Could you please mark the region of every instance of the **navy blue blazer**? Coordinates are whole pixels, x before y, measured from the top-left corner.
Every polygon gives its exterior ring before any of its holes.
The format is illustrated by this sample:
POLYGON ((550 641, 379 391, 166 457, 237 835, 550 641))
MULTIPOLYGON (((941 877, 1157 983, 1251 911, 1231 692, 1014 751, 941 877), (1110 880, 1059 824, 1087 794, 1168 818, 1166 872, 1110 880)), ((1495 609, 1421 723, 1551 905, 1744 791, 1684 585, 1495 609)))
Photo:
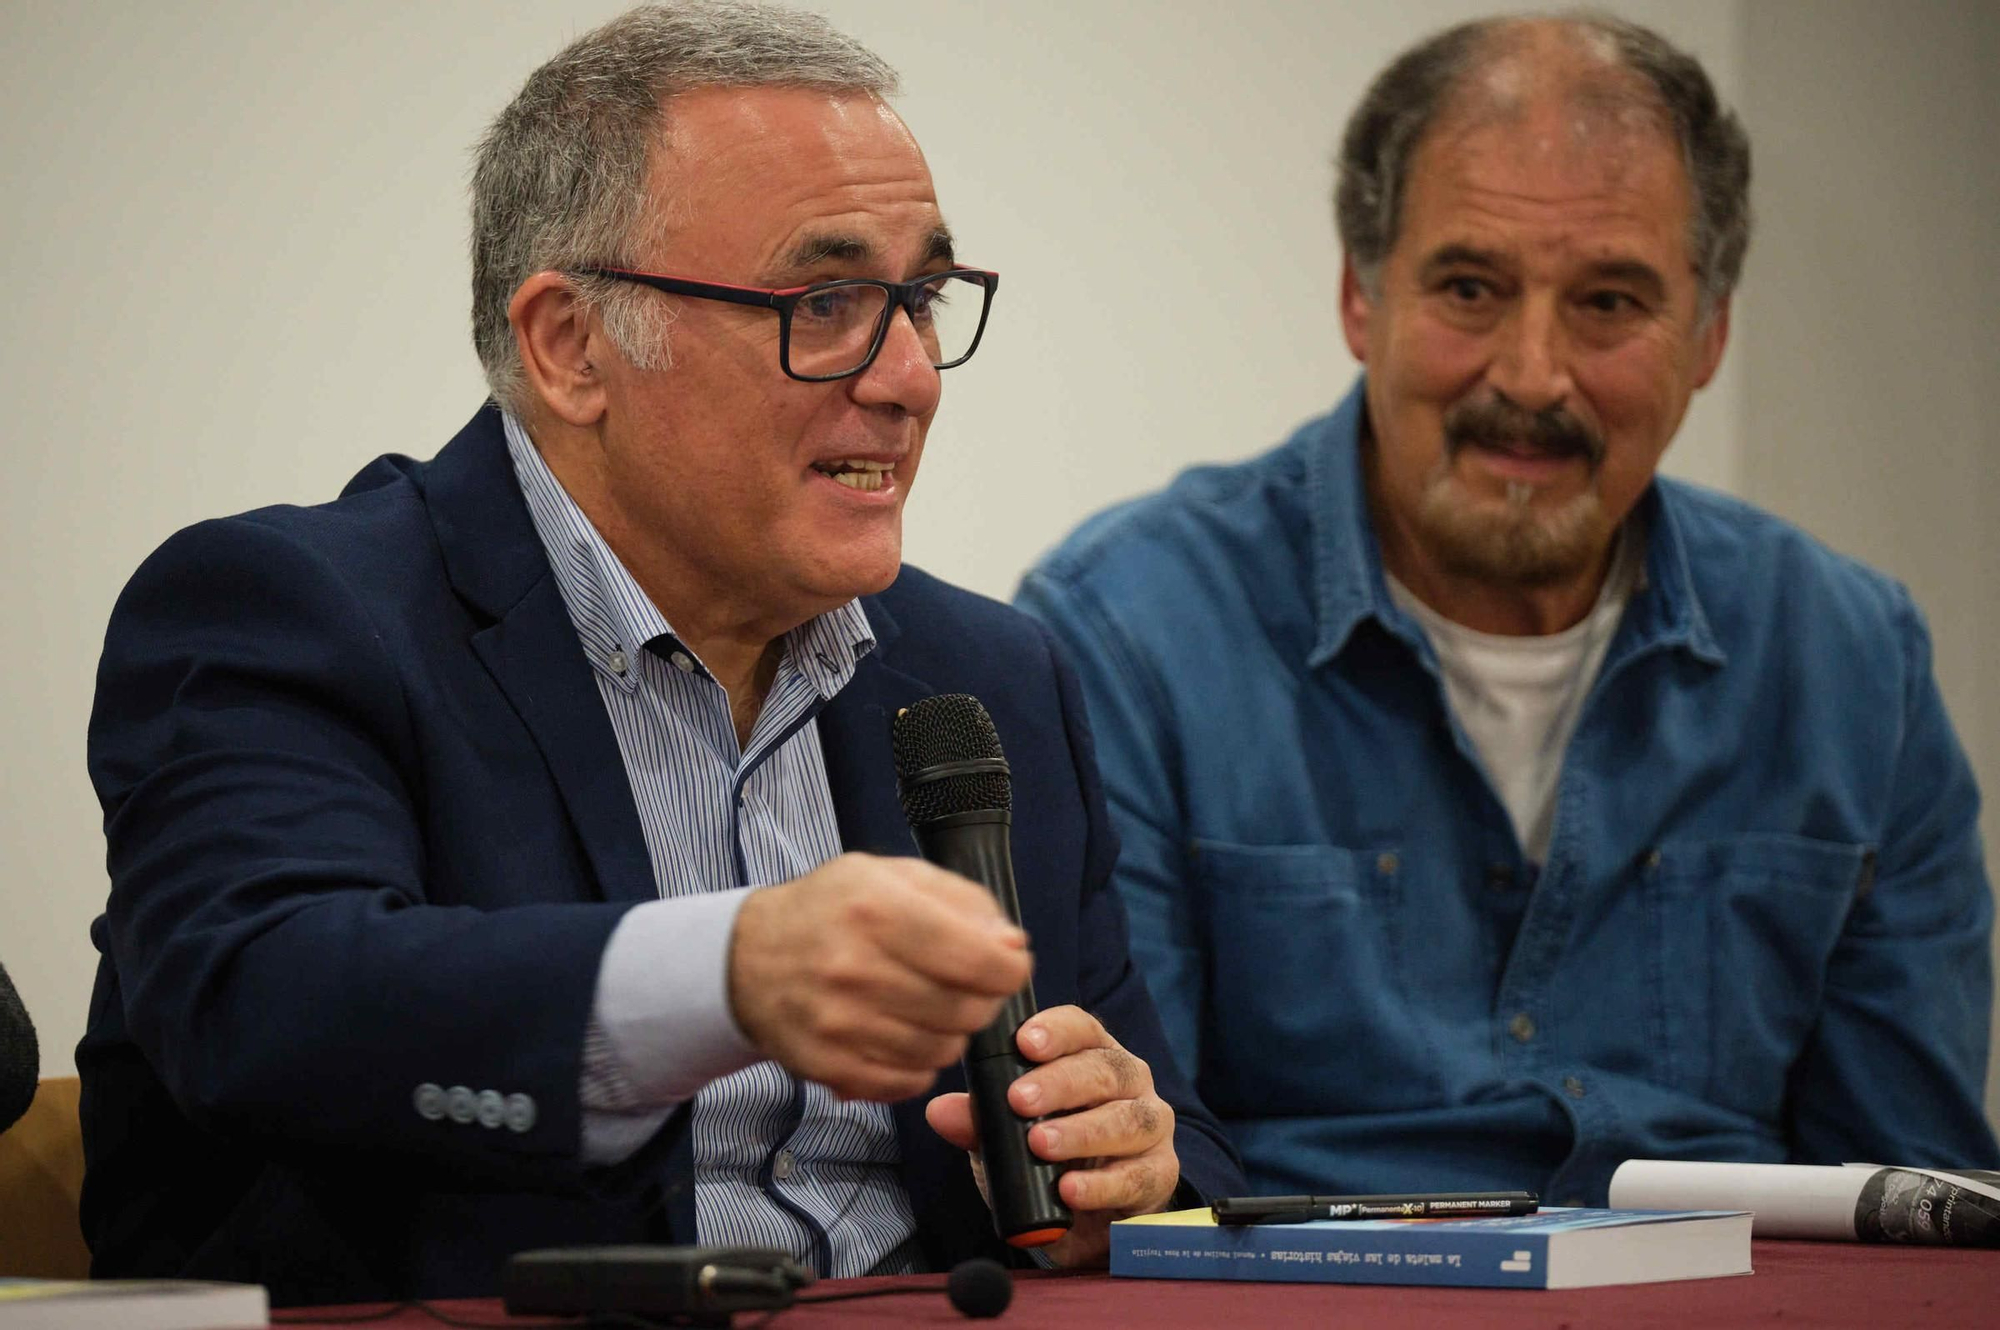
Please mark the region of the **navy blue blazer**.
MULTIPOLYGON (((87 1167, 82 1214, 97 1276, 188 1276, 262 1281, 280 1304, 494 1293, 506 1255, 529 1246, 695 1239, 685 1112, 625 1165, 592 1169, 578 1162, 580 1045, 604 943, 624 910, 657 895, 628 781, 596 686, 512 473, 497 412, 489 403, 431 463, 380 458, 328 506, 262 510, 185 529, 147 560, 120 597, 107 634, 89 732, 89 771, 104 809, 112 894, 92 936, 102 954, 87 1033, 78 1050, 87 1167), (425 1085, 494 1092, 468 1122, 419 1103, 425 1085)), ((879 644, 818 719, 844 847, 887 855, 917 852, 896 800, 889 727, 896 709, 933 692, 971 692, 990 709, 1015 773, 1015 862, 1040 1003, 1082 1005, 1147 1062, 1176 1113, 1183 1179, 1208 1195, 1241 1186, 1233 1151, 1174 1067, 1143 984, 1127 957, 1125 917, 1108 883, 1115 853, 1076 682, 1036 623, 909 568, 887 592, 863 601, 879 644)), ((963 1158, 926 1127, 921 1096, 893 1107, 925 1258, 935 1269, 999 1249, 963 1158)), ((937 1077, 937 1092, 962 1087, 955 1067, 937 1077)))

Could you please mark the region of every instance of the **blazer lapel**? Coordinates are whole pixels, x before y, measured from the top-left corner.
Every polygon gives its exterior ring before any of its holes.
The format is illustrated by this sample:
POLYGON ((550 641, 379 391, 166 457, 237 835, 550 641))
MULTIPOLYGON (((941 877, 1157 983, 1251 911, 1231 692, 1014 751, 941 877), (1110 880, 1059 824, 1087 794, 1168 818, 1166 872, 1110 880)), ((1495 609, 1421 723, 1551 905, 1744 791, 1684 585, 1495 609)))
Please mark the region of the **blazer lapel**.
POLYGON ((659 896, 629 780, 607 714, 566 607, 551 576, 546 578, 501 621, 473 636, 472 646, 541 749, 606 900, 651 900, 659 896))
POLYGON ((818 717, 821 745, 843 849, 874 854, 914 856, 919 851, 901 809, 896 783, 891 734, 895 716, 902 709, 936 691, 924 681, 896 670, 889 662, 898 626, 874 597, 862 601, 878 645, 861 659, 848 683, 825 705, 818 717))
POLYGON ((498 410, 490 402, 423 472, 422 485, 449 577, 463 598, 493 622, 471 636, 472 648, 521 719, 545 759, 605 900, 647 900, 658 895, 628 777, 603 702, 514 476, 498 410))

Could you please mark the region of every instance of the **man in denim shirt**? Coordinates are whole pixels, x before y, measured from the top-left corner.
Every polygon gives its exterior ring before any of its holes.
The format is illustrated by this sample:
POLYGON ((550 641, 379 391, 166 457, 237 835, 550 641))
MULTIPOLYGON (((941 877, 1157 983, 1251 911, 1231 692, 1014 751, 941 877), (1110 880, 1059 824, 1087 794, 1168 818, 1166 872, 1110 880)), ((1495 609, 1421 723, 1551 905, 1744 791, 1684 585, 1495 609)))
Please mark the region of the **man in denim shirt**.
POLYGON ((1653 473, 1691 398, 1718 367, 1748 233, 1749 145, 1696 62, 1644 28, 1591 17, 1470 23, 1420 43, 1377 78, 1345 134, 1338 191, 1344 332, 1366 375, 1335 411, 1250 463, 1189 471, 1165 492, 1095 517, 1028 576, 1019 603, 1053 627, 1080 662, 1123 856, 1118 873, 1140 958, 1182 1064, 1235 1137, 1256 1187, 1279 1192, 1528 1187, 1555 1201, 1603 1203, 1611 1171, 1627 1157, 1992 1166, 2000 1159, 1979 1102, 1989 1041, 1991 900, 1976 830, 1978 794, 1932 678, 1927 630, 1904 589, 1763 513, 1653 473))

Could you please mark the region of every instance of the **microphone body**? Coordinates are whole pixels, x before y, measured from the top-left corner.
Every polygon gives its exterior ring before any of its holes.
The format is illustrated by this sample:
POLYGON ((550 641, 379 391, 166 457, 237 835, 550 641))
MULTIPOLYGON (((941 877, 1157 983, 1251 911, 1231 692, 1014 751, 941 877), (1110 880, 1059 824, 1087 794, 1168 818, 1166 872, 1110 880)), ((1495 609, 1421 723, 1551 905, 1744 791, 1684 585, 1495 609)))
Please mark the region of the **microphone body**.
MULTIPOLYGON (((1057 1194, 1058 1166, 1033 1155, 1026 1136, 1032 1122, 1020 1117, 1007 1102, 1008 1087, 1035 1066, 1020 1054, 1016 1040, 1018 1030, 1037 1010, 1032 981, 1007 999, 994 1019, 971 1038, 961 1064, 971 1101, 996 1228, 1002 1238, 1015 1247, 1042 1246, 1059 1239, 1070 1227, 1070 1213, 1057 1194)), ((932 863, 988 887, 1009 919, 1018 924, 1020 915, 1009 842, 1011 814, 1003 810, 984 810, 950 816, 914 829, 922 855, 932 863)))
MULTIPOLYGON (((930 862, 987 887, 1009 919, 1020 924, 1019 902, 1011 860, 1011 783, 990 720, 976 700, 964 695, 946 695, 919 702, 896 718, 898 772, 906 813, 922 855, 930 862), (975 722, 969 752, 957 742, 968 714, 975 722), (940 710, 949 718, 940 728, 940 710)), ((1031 982, 1006 1000, 995 1019, 971 1038, 961 1064, 970 1097, 996 1231, 1010 1245, 1021 1248, 1048 1245, 1068 1232, 1072 1215, 1057 1193, 1060 1166, 1034 1156, 1026 1138, 1033 1121, 1021 1118, 1007 1102, 1007 1087, 1035 1066, 1019 1053, 1016 1038, 1021 1025, 1038 1011, 1031 982)))

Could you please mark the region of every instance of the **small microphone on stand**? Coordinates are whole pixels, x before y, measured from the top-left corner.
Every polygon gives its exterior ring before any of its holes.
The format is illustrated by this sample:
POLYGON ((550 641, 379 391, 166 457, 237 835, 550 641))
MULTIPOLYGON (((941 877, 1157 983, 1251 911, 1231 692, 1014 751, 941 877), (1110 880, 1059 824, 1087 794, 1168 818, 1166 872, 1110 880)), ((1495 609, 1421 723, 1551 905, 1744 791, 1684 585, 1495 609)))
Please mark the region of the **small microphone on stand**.
MULTIPOLYGON (((897 714, 892 737, 902 807, 925 859, 989 888, 1011 922, 1021 923, 1011 857, 1011 775, 990 717, 977 699, 961 693, 928 697, 897 714)), ((1057 1193, 1058 1166, 1034 1156, 1026 1139, 1031 1122, 1018 1116, 1007 1102, 1007 1087, 1034 1066, 1019 1053, 1016 1038, 1020 1026, 1037 1011, 1031 983, 1009 998, 991 1024, 973 1036, 962 1061, 996 1229, 1005 1242, 1018 1248, 1044 1246, 1061 1238, 1071 1226, 1071 1213, 1057 1193)))
MULTIPOLYGON (((641 1245, 532 1250, 512 1256, 503 1274, 504 1307, 512 1315, 671 1317, 673 1324, 727 1328, 738 1310, 774 1312, 799 1304, 933 1293, 935 1288, 872 1288, 819 1294, 799 1292, 815 1282, 813 1274, 780 1249, 754 1246, 657 1246, 641 1245)), ((945 1291, 952 1306, 969 1319, 997 1317, 1011 1302, 1012 1282, 1005 1269, 988 1258, 961 1261, 950 1273, 945 1291)))

